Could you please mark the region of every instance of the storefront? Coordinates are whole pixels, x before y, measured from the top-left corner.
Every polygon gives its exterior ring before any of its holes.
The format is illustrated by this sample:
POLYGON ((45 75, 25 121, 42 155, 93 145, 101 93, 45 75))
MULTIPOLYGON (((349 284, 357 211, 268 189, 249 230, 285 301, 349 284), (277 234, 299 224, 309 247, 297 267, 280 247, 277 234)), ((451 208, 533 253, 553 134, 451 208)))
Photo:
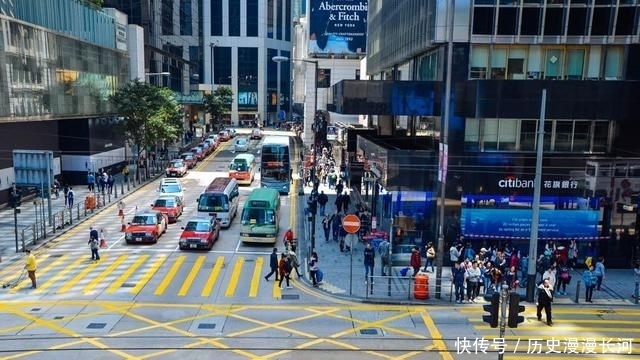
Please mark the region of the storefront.
POLYGON ((350 164, 351 168, 362 169, 361 172, 351 170, 352 189, 354 184, 360 184, 360 193, 374 220, 370 231, 391 234, 392 256, 394 263, 401 264, 408 263, 412 248, 417 245, 422 250, 427 242, 434 239, 437 220, 436 201, 437 181, 437 156, 433 149, 427 148, 423 143, 414 143, 406 138, 375 138, 365 135, 358 135, 355 157, 356 161, 350 164))

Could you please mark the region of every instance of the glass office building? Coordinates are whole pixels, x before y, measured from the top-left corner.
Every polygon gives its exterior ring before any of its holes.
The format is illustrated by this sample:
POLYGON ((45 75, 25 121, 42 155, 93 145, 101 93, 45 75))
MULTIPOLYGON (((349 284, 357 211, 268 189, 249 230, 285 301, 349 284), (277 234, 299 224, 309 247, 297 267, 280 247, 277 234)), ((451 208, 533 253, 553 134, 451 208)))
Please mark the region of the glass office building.
MULTIPOLYGON (((113 130, 113 123, 118 120, 108 99, 128 78, 128 53, 116 49, 116 22, 102 12, 77 1, 51 1, 37 9, 29 7, 32 1, 17 1, 1 3, 0 12, 14 16, 0 15, 1 30, 4 41, 0 51, 0 149, 5 155, 0 158, 0 178, 13 179, 11 153, 12 149, 37 150, 53 150, 55 159, 54 166, 55 172, 71 183, 84 182, 86 171, 96 167, 112 167, 125 160, 123 140, 113 130)), ((0 186, 0 202, 5 200, 12 181, 3 181, 0 186)))

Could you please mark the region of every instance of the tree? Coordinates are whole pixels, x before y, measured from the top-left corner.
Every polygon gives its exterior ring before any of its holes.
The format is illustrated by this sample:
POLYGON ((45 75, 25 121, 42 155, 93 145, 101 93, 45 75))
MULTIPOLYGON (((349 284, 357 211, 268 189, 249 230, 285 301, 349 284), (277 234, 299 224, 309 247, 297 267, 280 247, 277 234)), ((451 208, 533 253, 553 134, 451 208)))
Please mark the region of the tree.
POLYGON ((110 98, 115 107, 118 114, 124 118, 118 129, 124 137, 137 147, 136 157, 140 157, 145 148, 155 147, 158 142, 165 141, 176 141, 181 134, 182 130, 182 109, 175 99, 172 92, 166 88, 161 88, 136 79, 129 82, 113 94, 110 98))
POLYGON ((205 111, 212 117, 212 124, 216 129, 220 124, 222 115, 231 111, 231 107, 234 95, 230 87, 218 87, 213 93, 204 95, 203 103, 205 111))

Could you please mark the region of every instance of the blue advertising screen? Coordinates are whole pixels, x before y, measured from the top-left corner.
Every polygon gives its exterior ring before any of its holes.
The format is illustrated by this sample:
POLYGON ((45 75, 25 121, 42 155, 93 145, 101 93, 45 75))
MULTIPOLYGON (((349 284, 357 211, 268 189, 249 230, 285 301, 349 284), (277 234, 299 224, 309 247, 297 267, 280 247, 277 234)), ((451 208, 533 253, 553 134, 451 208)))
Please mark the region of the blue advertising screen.
POLYGON ((311 54, 332 53, 338 53, 357 54, 366 52, 366 42, 367 20, 368 1, 364 0, 311 0, 310 11, 310 24, 308 52, 311 54))
MULTIPOLYGON (((528 238, 531 232, 532 210, 533 196, 505 196, 467 195, 462 197, 461 222, 462 235, 474 237, 495 237, 528 238)), ((539 228, 539 238, 565 238, 594 237, 598 236, 599 211, 595 202, 585 198, 557 196, 543 196, 540 203, 539 228)))

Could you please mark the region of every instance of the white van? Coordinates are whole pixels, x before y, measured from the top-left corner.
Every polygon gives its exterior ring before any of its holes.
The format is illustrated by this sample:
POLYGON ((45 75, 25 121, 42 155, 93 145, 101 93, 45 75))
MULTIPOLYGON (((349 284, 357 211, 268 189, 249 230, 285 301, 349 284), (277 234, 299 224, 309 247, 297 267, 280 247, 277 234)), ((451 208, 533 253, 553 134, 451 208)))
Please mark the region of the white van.
POLYGON ((226 228, 230 227, 232 221, 237 214, 239 203, 239 192, 238 183, 235 178, 225 177, 220 177, 213 180, 205 189, 199 197, 197 210, 199 216, 209 216, 214 217, 219 220, 222 227, 226 228))
POLYGON ((184 199, 184 189, 181 183, 178 179, 174 178, 163 178, 160 183, 158 191, 159 191, 160 195, 174 195, 179 197, 182 202, 184 199))

